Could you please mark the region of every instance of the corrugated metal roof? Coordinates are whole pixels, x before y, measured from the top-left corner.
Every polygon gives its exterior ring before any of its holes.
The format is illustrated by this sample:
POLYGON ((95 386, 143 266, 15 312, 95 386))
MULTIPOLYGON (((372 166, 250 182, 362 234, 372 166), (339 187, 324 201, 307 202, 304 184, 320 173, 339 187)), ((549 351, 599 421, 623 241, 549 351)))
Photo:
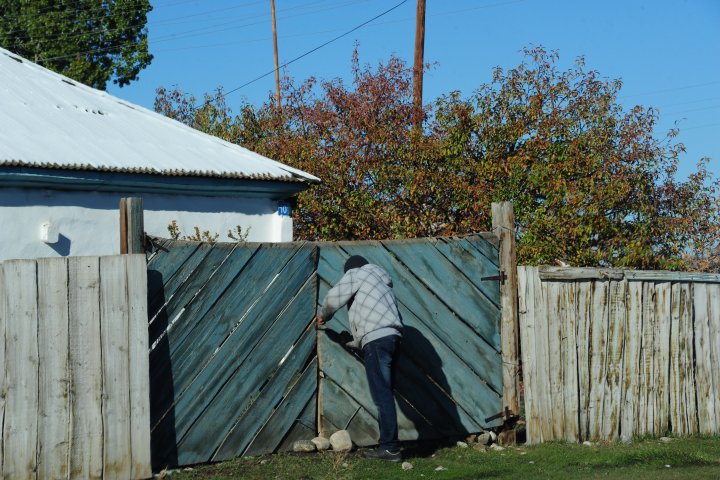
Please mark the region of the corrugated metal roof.
POLYGON ((0 166, 16 166, 179 176, 211 177, 302 182, 319 182, 317 177, 275 161, 234 144, 203 133, 149 110, 74 81, 37 65, 0 48, 0 166))

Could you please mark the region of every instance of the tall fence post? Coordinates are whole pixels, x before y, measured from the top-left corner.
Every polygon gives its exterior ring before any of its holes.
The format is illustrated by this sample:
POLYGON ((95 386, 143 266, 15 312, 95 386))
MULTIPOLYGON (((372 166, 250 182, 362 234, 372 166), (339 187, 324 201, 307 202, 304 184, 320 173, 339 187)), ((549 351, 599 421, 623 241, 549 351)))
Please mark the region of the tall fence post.
POLYGON ((144 253, 144 218, 143 199, 139 197, 129 197, 120 199, 120 254, 137 253, 144 253))
POLYGON ((501 275, 503 279, 500 286, 501 298, 501 334, 503 385, 503 402, 506 408, 515 416, 519 414, 519 385, 518 304, 517 294, 518 288, 516 247, 515 238, 515 220, 512 202, 498 202, 491 205, 492 218, 492 231, 498 237, 500 246, 499 255, 501 275))

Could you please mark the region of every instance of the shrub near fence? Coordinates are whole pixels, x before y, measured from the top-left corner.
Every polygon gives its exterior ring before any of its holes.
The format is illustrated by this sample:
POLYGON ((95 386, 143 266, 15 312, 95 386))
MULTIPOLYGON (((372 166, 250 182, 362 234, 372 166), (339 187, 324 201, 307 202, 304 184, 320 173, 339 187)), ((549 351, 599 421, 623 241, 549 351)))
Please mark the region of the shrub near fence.
POLYGON ((0 405, 1 432, 0 455, 2 478, 16 479, 35 478, 145 478, 151 477, 150 460, 146 287, 145 255, 58 258, 7 261, 0 264, 0 405))
POLYGON ((720 434, 720 372, 717 367, 720 359, 720 275, 544 267, 519 267, 519 312, 528 441, 533 443, 561 439, 572 441, 628 439, 643 434, 720 434))

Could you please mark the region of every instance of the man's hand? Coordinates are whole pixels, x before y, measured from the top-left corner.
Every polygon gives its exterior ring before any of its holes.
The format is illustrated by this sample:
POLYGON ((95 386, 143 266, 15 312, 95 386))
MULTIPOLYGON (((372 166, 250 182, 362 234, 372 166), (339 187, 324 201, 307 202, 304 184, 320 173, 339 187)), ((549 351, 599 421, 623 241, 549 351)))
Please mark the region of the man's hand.
POLYGON ((320 326, 325 324, 325 320, 319 315, 317 315, 316 318, 317 325, 320 326))

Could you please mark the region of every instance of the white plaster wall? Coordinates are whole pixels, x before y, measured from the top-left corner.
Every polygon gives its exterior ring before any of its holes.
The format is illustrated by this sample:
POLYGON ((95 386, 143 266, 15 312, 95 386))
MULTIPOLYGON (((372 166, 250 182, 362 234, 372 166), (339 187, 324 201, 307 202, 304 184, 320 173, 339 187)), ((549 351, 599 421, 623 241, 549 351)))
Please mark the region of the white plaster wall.
POLYGON ((173 195, 105 193, 95 192, 66 192, 50 190, 3 188, 0 191, 0 260, 62 256, 110 255, 119 253, 119 202, 122 197, 143 197, 145 230, 149 234, 169 239, 168 225, 174 219, 183 234, 192 235, 195 227, 219 234, 218 241, 231 241, 226 234, 240 224, 243 232, 248 232, 247 242, 277 242, 292 241, 292 217, 278 215, 276 201, 270 199, 180 196, 173 195), (49 221, 59 232, 59 242, 47 245, 40 238, 40 226, 49 221))

